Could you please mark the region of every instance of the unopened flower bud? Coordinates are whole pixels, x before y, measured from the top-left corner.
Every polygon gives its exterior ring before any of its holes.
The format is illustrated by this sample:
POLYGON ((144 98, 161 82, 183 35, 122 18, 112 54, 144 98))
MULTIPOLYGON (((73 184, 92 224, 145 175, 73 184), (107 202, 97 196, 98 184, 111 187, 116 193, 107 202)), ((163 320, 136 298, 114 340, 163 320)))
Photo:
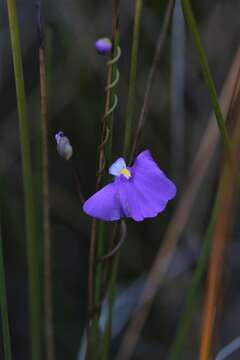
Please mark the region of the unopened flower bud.
POLYGON ((99 38, 95 43, 95 47, 97 52, 101 55, 105 55, 111 53, 112 49, 112 43, 110 39, 108 38, 99 38))
POLYGON ((55 135, 55 139, 57 143, 57 151, 62 158, 66 160, 69 160, 71 157, 73 153, 73 149, 68 138, 66 137, 62 131, 60 131, 56 134, 55 135))

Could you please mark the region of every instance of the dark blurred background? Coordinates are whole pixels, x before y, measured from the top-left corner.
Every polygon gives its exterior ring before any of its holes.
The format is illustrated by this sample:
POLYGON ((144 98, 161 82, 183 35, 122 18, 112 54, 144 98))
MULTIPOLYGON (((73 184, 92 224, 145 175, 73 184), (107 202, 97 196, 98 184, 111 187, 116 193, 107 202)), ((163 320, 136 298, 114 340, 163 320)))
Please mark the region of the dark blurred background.
MULTIPOLYGON (((104 107, 104 90, 106 79, 106 60, 97 55, 93 45, 97 38, 111 35, 112 1, 50 0, 44 3, 49 93, 49 159, 51 202, 52 250, 54 285, 54 322, 56 333, 57 360, 76 359, 86 318, 87 272, 90 220, 81 210, 75 185, 73 163, 64 161, 57 155, 54 134, 61 129, 68 136, 74 149, 74 163, 80 173, 83 193, 87 198, 94 192, 98 159, 97 148, 100 138, 100 121, 104 107)), ((209 120, 212 109, 208 94, 202 78, 198 58, 178 8, 172 31, 168 35, 151 96, 150 109, 142 140, 141 149, 149 148, 159 165, 177 184, 179 194, 183 187, 200 139, 209 120), (174 31, 180 36, 171 36, 174 31)), ((25 231, 19 137, 15 90, 6 5, 6 1, 0 0, 0 194, 11 331, 14 355, 14 360, 28 360, 28 309, 25 231)), ((211 206, 215 188, 218 166, 213 166, 200 193, 188 225, 177 249, 168 274, 156 298, 149 318, 135 352, 134 359, 165 359, 173 338, 198 255, 211 206)), ((240 2, 236 0, 208 1, 204 0, 193 4, 207 56, 217 89, 220 92, 239 44, 240 24, 240 2)), ((119 280, 119 294, 125 296, 125 306, 130 308, 136 301, 148 270, 161 243, 163 233, 174 209, 177 198, 159 218, 145 221, 141 224, 128 220, 128 236, 122 252, 119 280)), ((39 92, 37 17, 35 1, 17 0, 30 124, 35 187, 37 195, 35 201, 41 230, 41 127, 39 113, 39 92)), ((154 53, 157 37, 161 27, 166 1, 152 0, 144 3, 138 67, 136 113, 136 122, 141 108, 148 73, 154 53)), ((120 42, 122 53, 119 65, 121 76, 118 87, 119 103, 115 117, 114 140, 114 158, 121 156, 127 95, 133 20, 133 2, 122 0, 121 4, 120 27, 120 42)), ((237 281, 239 274, 239 230, 236 225, 234 232, 228 284, 228 294, 225 300, 220 347, 240 334, 239 315, 240 288, 237 281)), ((199 297, 199 305, 194 317, 184 359, 196 359, 199 335, 202 299, 199 297)), ((39 238, 39 257, 42 258, 41 236, 39 238)), ((123 333, 124 322, 115 333, 123 333)), ((113 352, 118 343, 118 337, 114 344, 113 352)), ((239 359, 239 354, 230 358, 239 359)), ((115 320, 118 325, 117 311, 115 320)))

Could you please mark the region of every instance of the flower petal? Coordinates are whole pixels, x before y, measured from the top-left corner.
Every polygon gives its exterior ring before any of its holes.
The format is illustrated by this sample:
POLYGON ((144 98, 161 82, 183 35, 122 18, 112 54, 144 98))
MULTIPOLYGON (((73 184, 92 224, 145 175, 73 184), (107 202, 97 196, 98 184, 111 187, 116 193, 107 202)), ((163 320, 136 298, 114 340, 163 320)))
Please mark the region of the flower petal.
POLYGON ((176 193, 176 188, 173 182, 166 177, 166 176, 160 169, 153 159, 149 151, 147 150, 138 155, 131 169, 134 184, 138 190, 149 195, 149 199, 151 198, 153 202, 161 200, 165 202, 175 197, 176 193))
POLYGON ((118 191, 119 193, 119 198, 122 210, 123 216, 132 218, 136 221, 141 221, 145 218, 144 217, 141 211, 141 207, 138 196, 137 197, 136 191, 133 185, 130 181, 123 179, 121 179, 121 185, 119 181, 118 191))
POLYGON ((120 158, 110 167, 109 172, 116 177, 113 183, 109 184, 95 194, 85 202, 83 209, 88 215, 102 220, 111 221, 117 220, 123 217, 129 217, 136 221, 141 221, 145 218, 149 218, 157 216, 160 212, 164 210, 168 201, 174 197, 176 193, 176 188, 173 182, 167 178, 165 174, 160 169, 153 159, 149 151, 147 150, 138 155, 132 167, 128 168, 131 172, 131 177, 127 178, 119 172, 124 168, 126 168, 126 164, 123 158, 120 158))
POLYGON ((93 217, 101 220, 112 221, 120 219, 123 215, 119 200, 117 188, 116 183, 112 183, 107 185, 97 192, 84 203, 83 208, 84 212, 93 217))
POLYGON ((109 174, 116 176, 119 176, 121 174, 121 170, 125 168, 126 168, 126 163, 124 159, 124 158, 120 157, 122 158, 117 159, 110 167, 109 170, 109 174))

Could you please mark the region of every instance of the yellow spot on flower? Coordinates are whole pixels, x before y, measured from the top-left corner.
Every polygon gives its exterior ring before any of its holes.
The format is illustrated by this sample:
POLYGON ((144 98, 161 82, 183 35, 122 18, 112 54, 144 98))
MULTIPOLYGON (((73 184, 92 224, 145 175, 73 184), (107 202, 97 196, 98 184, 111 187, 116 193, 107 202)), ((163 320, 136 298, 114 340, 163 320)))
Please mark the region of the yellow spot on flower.
POLYGON ((119 172, 126 177, 128 180, 131 176, 131 173, 130 172, 127 168, 124 168, 119 172))

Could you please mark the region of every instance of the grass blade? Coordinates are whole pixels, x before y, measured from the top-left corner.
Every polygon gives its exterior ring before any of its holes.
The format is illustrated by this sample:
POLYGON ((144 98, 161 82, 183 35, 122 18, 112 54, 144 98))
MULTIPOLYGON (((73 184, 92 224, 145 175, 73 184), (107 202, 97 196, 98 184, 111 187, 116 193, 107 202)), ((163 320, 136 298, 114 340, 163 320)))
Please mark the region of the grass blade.
POLYGON ((11 343, 9 325, 8 314, 7 297, 5 281, 4 259, 3 252, 2 234, 1 227, 1 222, 0 225, 0 295, 1 317, 2 321, 3 337, 4 359, 7 360, 12 360, 11 343))
POLYGON ((231 144, 229 136, 226 128, 224 119, 218 100, 216 89, 214 83, 208 64, 204 49, 201 43, 199 32, 195 18, 192 9, 191 4, 189 0, 181 0, 182 7, 184 15, 195 44, 198 53, 199 59, 201 65, 204 78, 212 103, 221 137, 225 148, 226 154, 228 154, 229 159, 232 159, 231 144))
POLYGON ((197 297, 199 293, 199 287, 206 269, 208 257, 210 249, 212 242, 212 238, 213 228, 215 224, 216 218, 216 212, 218 205, 218 196, 217 196, 208 227, 206 233, 203 245, 201 252, 196 269, 194 273, 192 284, 186 301, 186 305, 184 310, 181 316, 179 328, 175 337, 169 356, 169 360, 177 360, 181 358, 182 354, 181 355, 182 348, 187 336, 190 326, 192 318, 193 313, 195 308, 195 304, 197 297))
MULTIPOLYGON (((182 313, 178 329, 170 352, 169 359, 173 360, 178 359, 182 356, 181 352, 188 335, 195 306, 195 301, 199 292, 199 287, 204 273, 206 269, 208 257, 210 249, 213 230, 216 218, 216 213, 218 206, 218 201, 219 197, 217 195, 210 222, 207 229, 201 252, 196 269, 194 273, 191 288, 187 297, 185 308, 182 313)), ((227 121, 231 122, 231 115, 233 111, 233 105, 237 95, 238 91, 240 75, 239 63, 240 57, 240 51, 238 50, 234 60, 226 82, 225 83, 223 92, 220 99, 223 108, 227 114, 227 121), (226 111, 226 102, 228 102, 228 111, 226 111)), ((206 155, 205 156, 213 152, 213 149, 216 145, 217 128, 214 133, 211 127, 216 126, 212 119, 210 119, 206 134, 208 134, 208 139, 205 139, 202 143, 202 147, 206 155)), ((202 160, 198 155, 194 161, 192 173, 197 173, 197 169, 199 169, 202 160)))
POLYGON ((18 110, 20 134, 22 161, 23 178, 25 202, 26 235, 27 239, 28 263, 29 285, 30 289, 29 293, 30 315, 31 350, 31 360, 41 360, 41 349, 40 322, 40 307, 39 284, 39 273, 36 243, 36 225, 34 204, 33 181, 31 165, 30 146, 28 120, 23 71, 20 42, 19 30, 15 0, 7 0, 8 13, 12 50, 15 78, 18 110))
MULTIPOLYGON (((236 203, 236 187, 239 191, 238 163, 237 160, 230 172, 226 162, 224 165, 223 173, 220 185, 221 189, 219 204, 218 208, 216 225, 214 229, 213 240, 213 244, 210 259, 208 272, 207 287, 203 314, 202 329, 199 360, 209 359, 214 351, 213 346, 217 331, 216 321, 219 313, 219 304, 221 299, 223 278, 225 266, 225 260, 227 256, 229 243, 229 233, 232 229, 233 223, 233 213, 236 203)), ((236 123, 233 134, 233 153, 236 157, 239 152, 240 132, 240 91, 239 89, 231 115, 236 123)))
POLYGON ((123 157, 128 160, 130 151, 132 139, 132 135, 133 123, 135 103, 136 87, 137 64, 138 58, 138 53, 140 33, 140 29, 142 9, 142 0, 136 0, 135 3, 134 27, 131 55, 130 77, 129 84, 128 99, 126 119, 124 139, 123 157))
MULTIPOLYGON (((191 211, 198 192, 200 189, 206 174, 211 164, 214 152, 217 145, 219 132, 214 121, 214 115, 208 122, 207 129, 202 137, 198 150, 189 173, 189 179, 178 203, 171 221, 167 227, 162 242, 150 271, 141 297, 138 305, 135 310, 130 324, 127 329, 120 347, 117 359, 129 359, 139 338, 142 329, 149 313, 155 296, 163 280, 172 259, 174 251, 180 238, 184 231, 191 215, 191 211)), ((223 89, 221 99, 222 106, 226 116, 231 105, 231 99, 235 92, 236 86, 236 79, 239 68, 240 51, 238 50, 233 62, 230 72, 223 89)))
POLYGON ((151 92, 153 85, 156 72, 159 65, 166 38, 169 28, 171 21, 173 10, 174 8, 175 0, 169 0, 164 17, 164 18, 158 38, 155 52, 151 67, 148 75, 145 93, 144 95, 143 104, 141 110, 140 116, 138 122, 136 131, 131 152, 131 162, 137 153, 139 144, 141 139, 141 135, 144 127, 148 112, 151 92))

